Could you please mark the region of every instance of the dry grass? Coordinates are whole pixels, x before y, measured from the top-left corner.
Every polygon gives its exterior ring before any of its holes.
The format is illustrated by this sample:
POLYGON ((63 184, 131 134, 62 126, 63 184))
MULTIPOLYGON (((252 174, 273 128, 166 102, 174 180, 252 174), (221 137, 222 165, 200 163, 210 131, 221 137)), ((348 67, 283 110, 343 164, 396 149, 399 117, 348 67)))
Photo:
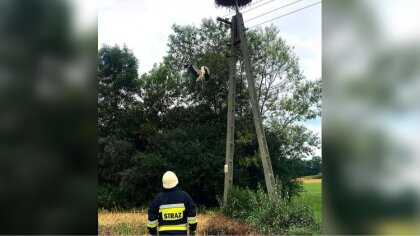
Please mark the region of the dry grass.
MULTIPOLYGON (((138 213, 127 213, 105 212, 98 212, 98 234, 101 235, 148 235, 147 226, 147 213, 146 211, 138 213)), ((216 216, 214 213, 209 213, 205 214, 199 214, 198 219, 199 223, 198 224, 197 235, 205 235, 208 228, 212 228, 215 223, 215 220, 211 220, 216 216), (209 227, 209 221, 211 223, 209 227)))
POLYGON ((199 235, 203 235, 205 230, 208 226, 209 220, 213 218, 214 216, 214 214, 212 213, 208 214, 199 214, 198 217, 198 221, 197 234, 199 235))
POLYGON ((114 225, 120 223, 126 223, 130 224, 139 225, 146 224, 147 222, 147 213, 141 212, 143 213, 111 213, 107 212, 109 213, 99 213, 98 216, 98 222, 100 225, 107 226, 114 225))
POLYGON ((147 213, 127 213, 100 212, 98 215, 98 234, 101 235, 145 235, 148 233, 147 228, 147 213))
POLYGON ((298 181, 302 181, 304 183, 322 183, 322 179, 318 179, 304 178, 299 178, 298 181))
POLYGON ((258 235, 260 234, 249 226, 239 222, 239 221, 233 219, 228 217, 221 214, 215 214, 209 219, 201 232, 202 233, 198 232, 198 234, 203 235, 258 235))

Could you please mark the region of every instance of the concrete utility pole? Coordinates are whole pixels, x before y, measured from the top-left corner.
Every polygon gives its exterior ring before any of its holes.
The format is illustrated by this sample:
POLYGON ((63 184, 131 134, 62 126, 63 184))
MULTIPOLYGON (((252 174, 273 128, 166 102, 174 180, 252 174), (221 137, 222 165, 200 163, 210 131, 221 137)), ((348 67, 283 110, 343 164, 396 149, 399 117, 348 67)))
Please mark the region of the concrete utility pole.
POLYGON ((244 62, 246 73, 251 104, 253 116, 254 123, 256 130, 259 147, 260 154, 262 161, 264 172, 265 180, 267 188, 268 193, 271 194, 274 192, 274 176, 272 168, 271 161, 266 140, 265 133, 260 112, 259 105, 256 98, 255 81, 251 69, 251 62, 248 49, 247 40, 245 34, 245 29, 242 14, 238 12, 237 14, 238 24, 238 28, 240 40, 241 51, 244 62))
POLYGON ((237 45, 235 42, 237 38, 238 34, 236 24, 236 16, 233 15, 231 25, 231 46, 230 44, 231 51, 230 60, 229 83, 228 105, 227 124, 226 152, 226 158, 224 170, 225 174, 224 192, 223 199, 225 203, 227 202, 228 192, 233 184, 233 167, 234 145, 234 138, 235 116, 235 105, 236 83, 235 77, 236 75, 237 53, 237 45))
POLYGON ((239 11, 239 6, 243 6, 251 2, 253 0, 216 0, 217 5, 228 7, 234 7, 237 13, 232 18, 232 23, 225 19, 217 18, 217 20, 229 25, 231 29, 231 54, 230 61, 229 84, 228 104, 227 125, 226 154, 226 160, 224 168, 225 175, 224 190, 224 194, 223 199, 225 204, 227 201, 228 193, 233 184, 233 165, 234 147, 235 103, 236 84, 235 80, 236 72, 236 65, 238 58, 238 47, 240 46, 241 51, 244 62, 250 97, 254 123, 256 130, 258 141, 260 154, 262 161, 266 185, 268 193, 271 194, 274 192, 274 177, 263 125, 258 103, 256 97, 255 81, 251 69, 251 64, 245 32, 244 22, 242 15, 239 11))

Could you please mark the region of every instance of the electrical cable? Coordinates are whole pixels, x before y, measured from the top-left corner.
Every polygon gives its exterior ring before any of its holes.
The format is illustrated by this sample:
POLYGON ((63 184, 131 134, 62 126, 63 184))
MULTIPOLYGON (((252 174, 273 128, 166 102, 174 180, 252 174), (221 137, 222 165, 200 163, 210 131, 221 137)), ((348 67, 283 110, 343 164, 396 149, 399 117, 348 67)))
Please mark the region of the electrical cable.
MULTIPOLYGON (((275 0, 269 0, 269 1, 253 8, 248 9, 241 13, 245 13, 250 11, 259 7, 267 4, 274 1, 275 0)), ((229 13, 224 16, 221 17, 224 18, 230 15, 236 14, 234 13, 236 12, 233 12, 229 13)), ((264 1, 265 0, 261 0, 256 2, 255 3, 250 5, 251 6, 253 6, 260 2, 264 1)))
POLYGON ((270 13, 278 10, 289 6, 297 3, 303 0, 297 0, 297 1, 284 5, 272 10, 262 14, 254 17, 247 20, 246 21, 248 22, 252 20, 260 17, 270 13))
POLYGON ((316 5, 322 2, 322 1, 315 3, 302 8, 300 8, 291 12, 287 13, 271 19, 261 23, 254 25, 250 27, 247 28, 250 29, 258 26, 269 22, 285 16, 292 14, 305 9, 316 5))

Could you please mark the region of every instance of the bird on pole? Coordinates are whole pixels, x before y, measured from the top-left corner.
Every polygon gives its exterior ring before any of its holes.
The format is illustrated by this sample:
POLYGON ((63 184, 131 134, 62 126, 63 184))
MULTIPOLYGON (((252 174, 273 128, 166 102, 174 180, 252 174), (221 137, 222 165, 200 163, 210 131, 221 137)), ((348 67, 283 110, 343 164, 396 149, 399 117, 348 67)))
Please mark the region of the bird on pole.
POLYGON ((195 65, 191 64, 185 64, 184 67, 188 72, 197 78, 196 81, 197 82, 201 82, 202 88, 203 90, 204 86, 204 81, 208 81, 210 78, 210 71, 208 67, 206 66, 201 66, 201 67, 199 70, 195 65))

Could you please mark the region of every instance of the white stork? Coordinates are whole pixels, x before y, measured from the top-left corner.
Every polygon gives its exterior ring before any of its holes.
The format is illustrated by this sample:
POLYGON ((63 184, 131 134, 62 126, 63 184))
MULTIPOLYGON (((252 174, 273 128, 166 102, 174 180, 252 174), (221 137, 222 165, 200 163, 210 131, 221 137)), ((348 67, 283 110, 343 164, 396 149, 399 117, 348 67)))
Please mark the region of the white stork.
POLYGON ((196 77, 197 77, 196 82, 201 82, 202 84, 202 89, 204 85, 204 81, 208 81, 210 77, 210 71, 208 67, 206 66, 201 66, 201 67, 200 71, 195 65, 189 64, 184 65, 184 66, 188 71, 189 72, 196 77))

